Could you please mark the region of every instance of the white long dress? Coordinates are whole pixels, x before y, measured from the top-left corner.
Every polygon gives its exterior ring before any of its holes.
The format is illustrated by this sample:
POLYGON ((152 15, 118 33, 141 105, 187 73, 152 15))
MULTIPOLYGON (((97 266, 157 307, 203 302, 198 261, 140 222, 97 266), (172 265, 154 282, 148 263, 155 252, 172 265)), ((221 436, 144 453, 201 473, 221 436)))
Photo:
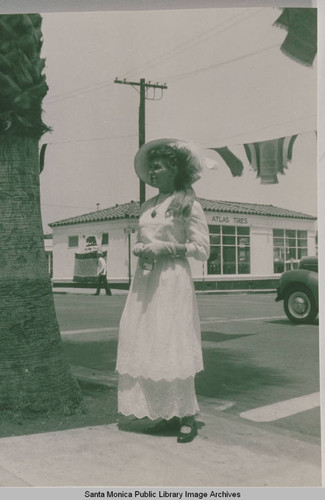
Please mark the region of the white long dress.
POLYGON ((156 196, 143 204, 140 215, 137 242, 147 243, 157 241, 165 241, 186 244, 186 256, 180 257, 163 256, 159 257, 150 271, 137 267, 130 289, 120 323, 117 363, 116 368, 119 374, 118 395, 118 411, 125 415, 132 415, 138 418, 148 417, 153 420, 160 418, 169 419, 175 416, 195 415, 199 410, 195 393, 194 380, 195 374, 203 369, 200 323, 196 299, 189 264, 186 257, 193 257, 199 260, 206 260, 209 255, 209 234, 204 212, 196 200, 193 205, 191 216, 187 218, 175 218, 166 211, 174 195, 166 195, 155 208, 156 196), (154 208, 156 213, 155 217, 150 216, 154 208))

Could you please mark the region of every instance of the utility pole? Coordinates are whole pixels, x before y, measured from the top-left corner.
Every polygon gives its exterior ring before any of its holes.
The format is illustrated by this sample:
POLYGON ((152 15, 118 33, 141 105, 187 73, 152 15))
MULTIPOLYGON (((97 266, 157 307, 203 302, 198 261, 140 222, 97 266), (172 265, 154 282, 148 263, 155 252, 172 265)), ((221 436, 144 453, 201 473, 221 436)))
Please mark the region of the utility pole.
MULTIPOLYGON (((162 84, 147 82, 142 78, 137 82, 127 81, 126 79, 120 80, 117 77, 114 81, 114 83, 129 85, 133 87, 139 87, 140 98, 139 111, 139 149, 145 142, 145 100, 160 100, 163 95, 163 90, 168 88, 166 84, 162 84), (149 97, 147 92, 151 87, 153 90, 153 96, 149 97), (160 89, 161 93, 157 99, 155 93, 156 89, 160 89)), ((145 183, 140 180, 140 199, 140 207, 145 200, 145 183)))

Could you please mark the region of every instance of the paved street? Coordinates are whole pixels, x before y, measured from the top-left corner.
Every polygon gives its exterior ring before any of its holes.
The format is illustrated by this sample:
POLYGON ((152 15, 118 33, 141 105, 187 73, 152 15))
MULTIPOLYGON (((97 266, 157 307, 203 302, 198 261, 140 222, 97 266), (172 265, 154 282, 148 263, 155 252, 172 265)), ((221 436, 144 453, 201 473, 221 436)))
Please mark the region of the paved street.
MULTIPOLYGON (((284 316, 282 303, 275 303, 273 293, 257 294, 243 294, 198 295, 201 322, 205 371, 197 375, 197 390, 200 406, 211 415, 216 414, 233 419, 239 419, 252 426, 252 432, 259 428, 267 428, 278 434, 285 432, 318 445, 320 433, 318 340, 318 325, 294 325, 284 316)), ((125 295, 93 297, 90 290, 88 294, 55 294, 56 309, 67 354, 74 344, 82 344, 88 352, 92 343, 102 342, 102 348, 95 365, 87 362, 86 354, 80 362, 77 372, 87 376, 87 370, 109 381, 117 379, 114 371, 116 355, 118 324, 125 300, 125 295)))

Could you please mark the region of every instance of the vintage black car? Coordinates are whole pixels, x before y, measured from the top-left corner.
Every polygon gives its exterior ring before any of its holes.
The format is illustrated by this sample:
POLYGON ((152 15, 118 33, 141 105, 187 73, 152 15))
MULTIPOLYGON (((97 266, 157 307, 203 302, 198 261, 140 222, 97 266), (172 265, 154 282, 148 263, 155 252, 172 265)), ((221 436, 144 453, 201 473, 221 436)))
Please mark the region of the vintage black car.
POLYGON ((281 275, 277 289, 277 294, 276 301, 284 300, 284 310, 288 318, 295 323, 309 323, 314 321, 318 314, 319 305, 318 296, 318 257, 305 257, 300 260, 298 268, 285 272, 281 275))

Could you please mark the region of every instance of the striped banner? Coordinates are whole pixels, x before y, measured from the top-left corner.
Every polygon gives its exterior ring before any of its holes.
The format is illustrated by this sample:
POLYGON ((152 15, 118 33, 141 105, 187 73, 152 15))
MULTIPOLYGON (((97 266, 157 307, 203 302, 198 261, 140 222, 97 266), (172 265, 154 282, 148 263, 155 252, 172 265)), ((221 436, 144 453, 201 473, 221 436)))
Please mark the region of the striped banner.
MULTIPOLYGON (((74 273, 73 280, 78 282, 82 278, 83 281, 87 279, 91 281, 97 277, 97 252, 86 252, 84 253, 75 253, 74 273)), ((106 259, 107 252, 101 252, 106 259)))

